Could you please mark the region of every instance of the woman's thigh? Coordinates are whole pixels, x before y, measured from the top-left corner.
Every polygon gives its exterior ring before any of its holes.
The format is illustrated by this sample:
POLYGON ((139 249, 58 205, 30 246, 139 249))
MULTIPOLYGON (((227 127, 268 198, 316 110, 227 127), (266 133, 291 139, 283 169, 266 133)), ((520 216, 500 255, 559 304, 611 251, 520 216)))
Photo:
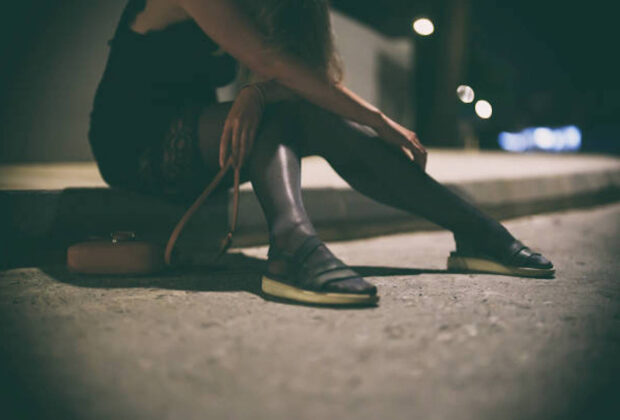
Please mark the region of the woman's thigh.
MULTIPOLYGON (((241 172, 241 182, 249 181, 249 166, 253 164, 261 164, 254 158, 258 157, 253 151, 258 148, 265 150, 276 149, 272 146, 279 144, 286 144, 292 147, 300 154, 301 148, 295 147, 304 142, 300 121, 298 107, 291 103, 282 102, 269 104, 265 108, 261 122, 248 155, 241 172)), ((199 144, 203 161, 208 169, 216 172, 220 169, 219 162, 219 151, 222 131, 228 114, 232 105, 231 101, 208 106, 202 109, 198 123, 199 144)), ((224 179, 226 185, 232 182, 232 173, 224 179)), ((266 155, 262 152, 261 156, 266 155)))
POLYGON ((233 102, 223 102, 207 106, 201 110, 198 122, 198 129, 199 145, 202 159, 205 164, 211 171, 215 171, 219 170, 219 147, 222 131, 228 114, 232 106, 233 102))
POLYGON ((390 145, 380 139, 374 130, 361 124, 346 119, 334 113, 306 101, 298 101, 295 106, 295 111, 298 116, 300 136, 303 141, 300 147, 304 156, 311 155, 321 156, 330 162, 335 161, 347 161, 357 159, 358 152, 368 154, 379 152, 385 153, 385 149, 389 149, 389 153, 397 154, 397 148, 390 145))
MULTIPOLYGON (((344 157, 351 152, 350 148, 355 146, 357 141, 377 142, 378 138, 372 129, 345 119, 304 100, 277 103, 267 105, 260 128, 255 139, 254 145, 266 142, 278 142, 295 145, 298 153, 302 156, 332 154, 344 157)), ((198 124, 199 142, 203 161, 212 170, 219 170, 219 149, 222 131, 228 114, 233 102, 224 102, 204 107, 201 112, 198 124)))

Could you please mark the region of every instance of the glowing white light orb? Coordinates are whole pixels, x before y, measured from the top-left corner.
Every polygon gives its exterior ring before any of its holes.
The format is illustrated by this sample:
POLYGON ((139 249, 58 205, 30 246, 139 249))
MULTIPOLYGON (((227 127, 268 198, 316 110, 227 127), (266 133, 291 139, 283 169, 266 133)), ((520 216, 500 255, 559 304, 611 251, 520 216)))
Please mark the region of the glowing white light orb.
POLYGON ((430 19, 426 18, 419 18, 414 21, 412 25, 413 28, 416 33, 422 36, 426 36, 431 35, 434 31, 434 24, 430 19))
POLYGON ((566 148, 572 150, 578 150, 581 144, 581 131, 577 127, 573 126, 569 126, 564 129, 564 134, 566 137, 565 144, 566 142, 566 148))
POLYGON ((536 128, 533 132, 534 141, 537 147, 544 150, 551 149, 556 141, 553 131, 549 128, 545 127, 539 127, 541 128, 536 128))
POLYGON ((459 85, 457 88, 457 95, 462 102, 465 103, 470 103, 474 101, 475 95, 474 91, 470 86, 466 85, 459 85))
POLYGON ((490 103, 488 101, 484 100, 478 100, 475 105, 475 111, 478 116, 482 119, 487 119, 491 117, 492 115, 492 107, 490 103))

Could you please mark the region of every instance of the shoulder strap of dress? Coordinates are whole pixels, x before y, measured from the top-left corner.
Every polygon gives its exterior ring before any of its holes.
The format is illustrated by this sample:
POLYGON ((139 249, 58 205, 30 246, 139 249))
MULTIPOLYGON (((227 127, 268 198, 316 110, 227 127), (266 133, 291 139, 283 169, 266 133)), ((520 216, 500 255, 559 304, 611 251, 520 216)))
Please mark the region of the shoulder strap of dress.
POLYGON ((128 1, 122 13, 118 24, 115 31, 114 35, 112 39, 108 41, 108 44, 112 44, 114 40, 118 37, 121 32, 127 30, 129 26, 135 19, 138 14, 145 9, 146 5, 146 0, 128 0, 128 1))

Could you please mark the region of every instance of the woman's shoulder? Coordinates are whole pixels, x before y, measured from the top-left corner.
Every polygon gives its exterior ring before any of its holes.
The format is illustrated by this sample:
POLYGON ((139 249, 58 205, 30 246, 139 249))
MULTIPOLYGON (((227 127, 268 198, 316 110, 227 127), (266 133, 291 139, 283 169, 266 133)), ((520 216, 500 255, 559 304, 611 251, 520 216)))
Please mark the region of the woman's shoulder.
POLYGON ((133 22, 130 23, 131 30, 140 34, 145 34, 152 31, 160 31, 170 26, 192 20, 182 7, 178 4, 178 0, 142 0, 145 4, 144 8, 136 16, 133 22))

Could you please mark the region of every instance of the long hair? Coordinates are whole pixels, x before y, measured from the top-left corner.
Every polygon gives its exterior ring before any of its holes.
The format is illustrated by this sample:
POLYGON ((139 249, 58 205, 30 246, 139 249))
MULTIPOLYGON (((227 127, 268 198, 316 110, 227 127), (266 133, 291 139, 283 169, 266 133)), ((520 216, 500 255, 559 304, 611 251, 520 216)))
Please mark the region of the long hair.
POLYGON ((253 21, 271 46, 283 52, 290 54, 312 68, 319 72, 332 82, 341 82, 343 77, 342 63, 334 45, 334 37, 331 25, 328 0, 236 0, 253 21))

